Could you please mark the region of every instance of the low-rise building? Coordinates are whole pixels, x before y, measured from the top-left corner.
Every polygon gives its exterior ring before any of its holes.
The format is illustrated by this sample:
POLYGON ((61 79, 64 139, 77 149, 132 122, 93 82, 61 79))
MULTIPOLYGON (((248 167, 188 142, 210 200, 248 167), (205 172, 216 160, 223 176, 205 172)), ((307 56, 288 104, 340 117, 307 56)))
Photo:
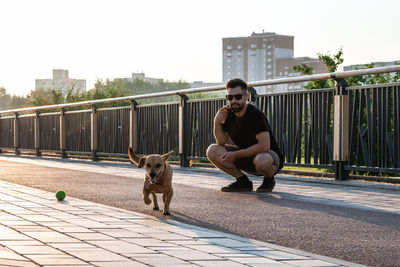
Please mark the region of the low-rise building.
POLYGON ((73 88, 79 91, 80 92, 84 92, 86 89, 86 80, 84 79, 70 79, 69 77, 68 70, 58 69, 53 69, 53 78, 51 79, 36 79, 35 82, 35 89, 53 89, 60 90, 64 93, 66 93, 68 89, 72 89, 73 88))

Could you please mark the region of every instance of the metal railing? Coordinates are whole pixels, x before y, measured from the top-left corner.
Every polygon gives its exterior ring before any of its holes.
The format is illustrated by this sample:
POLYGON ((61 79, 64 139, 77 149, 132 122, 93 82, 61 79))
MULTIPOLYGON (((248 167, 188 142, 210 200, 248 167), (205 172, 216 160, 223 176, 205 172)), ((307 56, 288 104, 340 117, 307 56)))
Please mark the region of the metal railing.
MULTIPOLYGON (((0 111, 0 150, 35 151, 38 156, 43 152, 57 153, 65 157, 75 155, 91 155, 94 160, 104 156, 127 157, 127 146, 132 146, 140 154, 163 153, 174 149, 179 157, 182 166, 188 166, 191 159, 206 160, 205 152, 208 146, 215 142, 212 132, 214 114, 225 102, 224 98, 189 100, 188 95, 194 93, 216 91, 225 89, 224 85, 115 98, 0 111), (163 97, 163 96, 179 95, 182 100, 178 102, 143 105, 138 105, 136 99, 163 97), (129 101, 131 106, 98 109, 97 104, 116 102, 129 101), (78 106, 91 106, 91 109, 71 111, 65 109, 78 106), (61 112, 43 113, 44 110, 57 110, 61 112)), ((346 87, 343 78, 357 76, 400 71, 400 66, 389 67, 295 77, 272 80, 249 82, 249 86, 261 86, 311 81, 325 79, 334 79, 338 81, 337 88, 269 94, 257 96, 256 103, 266 114, 286 160, 286 165, 329 168, 335 169, 336 179, 346 179, 348 170, 364 170, 386 172, 400 172, 399 84, 374 85, 361 87, 346 87)))

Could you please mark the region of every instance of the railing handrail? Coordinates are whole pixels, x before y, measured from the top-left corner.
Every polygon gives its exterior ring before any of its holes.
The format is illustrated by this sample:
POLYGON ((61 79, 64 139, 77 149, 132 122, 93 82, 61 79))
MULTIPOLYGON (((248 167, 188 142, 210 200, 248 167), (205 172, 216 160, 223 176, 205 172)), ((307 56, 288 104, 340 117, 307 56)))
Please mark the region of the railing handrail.
MULTIPOLYGON (((104 99, 84 101, 80 102, 41 106, 0 111, 0 114, 11 113, 34 111, 50 109, 54 109, 88 105, 125 101, 130 101, 140 99, 159 97, 177 95, 183 95, 195 93, 216 91, 225 89, 225 85, 210 86, 195 88, 191 88, 162 92, 129 96, 104 99)), ((400 72, 400 64, 395 66, 392 66, 376 68, 347 71, 331 73, 316 74, 301 76, 259 81, 248 82, 248 87, 293 83, 305 82, 319 80, 323 80, 367 75, 394 72, 400 72)))

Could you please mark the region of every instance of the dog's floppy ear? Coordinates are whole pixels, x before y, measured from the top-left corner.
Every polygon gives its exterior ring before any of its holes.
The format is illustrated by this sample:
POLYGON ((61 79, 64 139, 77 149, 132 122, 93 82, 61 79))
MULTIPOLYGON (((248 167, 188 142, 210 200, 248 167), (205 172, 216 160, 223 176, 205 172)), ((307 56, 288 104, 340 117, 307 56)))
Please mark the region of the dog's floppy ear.
POLYGON ((167 153, 162 155, 162 157, 164 161, 168 159, 171 154, 173 154, 174 151, 171 151, 167 153))
POLYGON ((128 152, 129 158, 131 161, 133 163, 137 165, 139 165, 139 158, 136 154, 131 147, 128 147, 128 152))
POLYGON ((128 147, 128 152, 129 158, 133 163, 137 165, 138 168, 142 168, 144 166, 146 158, 145 156, 140 158, 138 157, 131 147, 128 147))
POLYGON ((139 161, 138 166, 136 167, 141 168, 144 166, 146 158, 146 156, 144 156, 140 158, 139 161))

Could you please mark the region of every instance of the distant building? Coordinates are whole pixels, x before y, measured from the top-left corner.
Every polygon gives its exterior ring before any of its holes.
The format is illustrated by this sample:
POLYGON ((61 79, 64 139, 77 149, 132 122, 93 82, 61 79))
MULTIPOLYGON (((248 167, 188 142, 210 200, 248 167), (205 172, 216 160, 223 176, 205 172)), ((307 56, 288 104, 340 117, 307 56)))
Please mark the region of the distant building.
POLYGON ((145 73, 132 73, 132 77, 130 78, 115 78, 116 81, 121 80, 125 81, 132 82, 136 80, 142 80, 146 82, 148 82, 152 84, 155 84, 163 81, 163 79, 147 77, 146 78, 145 73))
POLYGON ((51 79, 36 79, 35 82, 35 89, 41 88, 44 89, 53 89, 60 90, 64 93, 66 93, 68 89, 73 88, 77 89, 81 92, 84 92, 86 89, 86 80, 82 79, 70 79, 69 77, 68 70, 58 69, 53 69, 53 78, 51 79))
MULTIPOLYGON (((300 75, 299 73, 294 73, 291 68, 295 65, 306 64, 314 68, 315 73, 323 73, 328 71, 325 65, 318 59, 306 57, 294 58, 294 36, 282 35, 271 32, 255 33, 247 37, 235 37, 223 38, 223 82, 232 78, 237 77, 241 78, 247 81, 255 81, 272 79, 300 75)), ((277 92, 297 89, 301 89, 301 84, 284 84, 284 85, 261 87, 256 88, 259 94, 272 91, 277 92)))
MULTIPOLYGON (((371 62, 373 63, 375 68, 379 67, 383 67, 392 66, 400 64, 400 60, 396 60, 398 61, 382 62, 371 62)), ((361 69, 365 68, 364 65, 365 64, 354 64, 356 65, 351 65, 345 66, 343 67, 344 71, 347 71, 361 69)))
POLYGON ((190 88, 198 88, 202 87, 215 86, 223 84, 221 83, 214 83, 199 81, 192 81, 194 82, 190 83, 189 82, 190 88))

